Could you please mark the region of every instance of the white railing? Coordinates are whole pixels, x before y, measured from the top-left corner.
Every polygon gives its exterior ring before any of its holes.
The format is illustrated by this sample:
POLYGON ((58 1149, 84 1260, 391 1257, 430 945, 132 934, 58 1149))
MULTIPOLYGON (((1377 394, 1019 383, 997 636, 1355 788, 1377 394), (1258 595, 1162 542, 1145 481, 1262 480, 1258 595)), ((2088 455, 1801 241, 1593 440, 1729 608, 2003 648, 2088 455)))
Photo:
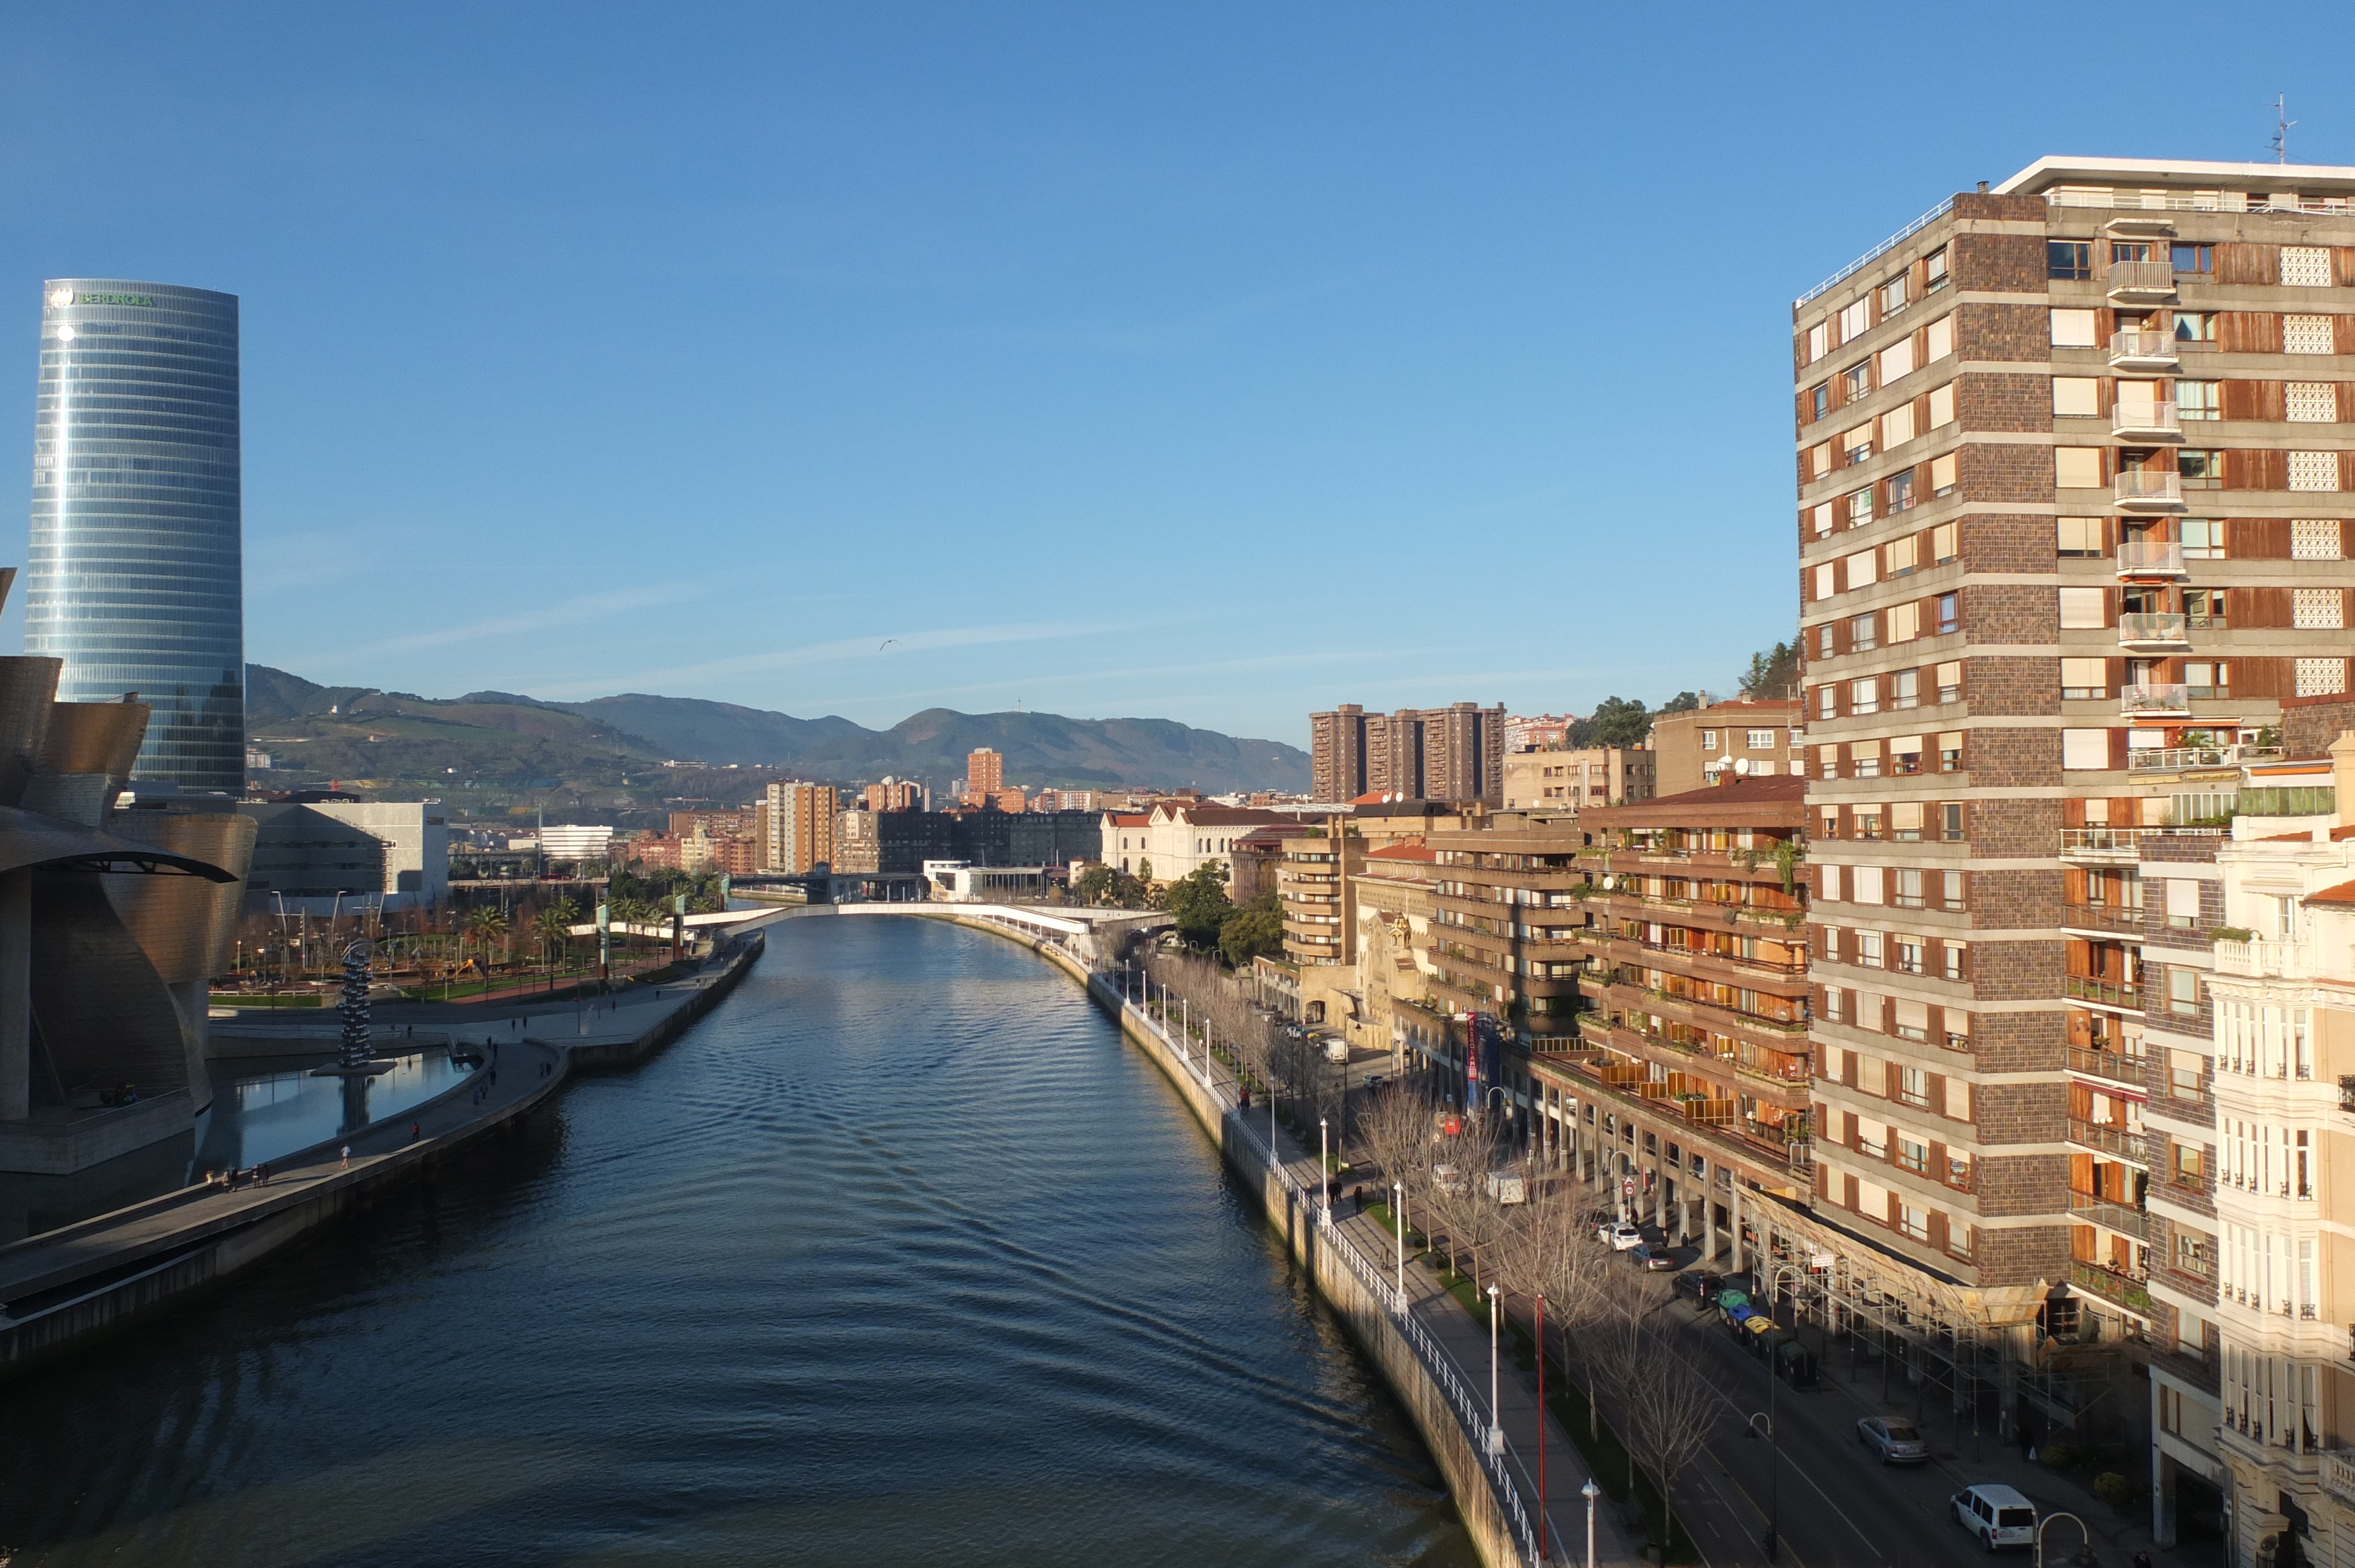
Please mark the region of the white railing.
POLYGON ((2112 366, 2137 365, 2157 367, 2176 365, 2179 359, 2179 352, 2171 333, 2126 330, 2113 333, 2107 356, 2112 366))
POLYGON ((2309 944, 2302 941, 2271 940, 2260 938, 2246 941, 2218 940, 2213 950, 2217 972, 2244 978, 2276 978, 2294 980, 2312 978, 2309 944))
POLYGON ((2126 471, 2115 475, 2114 503, 2122 506, 2164 506, 2183 504, 2179 473, 2170 471, 2126 471))
POLYGON ((2126 685, 2121 692, 2121 712, 2126 714, 2152 713, 2183 715, 2189 712, 2189 686, 2182 683, 2145 683, 2126 685))
POLYGON ((2225 836, 2230 830, 2222 827, 2114 827, 2099 826, 2061 829, 2061 853, 2064 854, 2118 853, 2137 854, 2145 841, 2173 836, 2202 836, 2214 838, 2225 836))
POLYGON ((2235 745, 2154 748, 2129 751, 2129 771, 2179 771, 2190 768, 2239 767, 2251 762, 2280 759, 2285 754, 2282 747, 2235 745))
POLYGON ((2109 266, 2107 288, 2111 294, 2172 294, 2175 291, 2175 274, 2170 261, 2117 261, 2109 266))
POLYGON ((1897 232, 1826 279, 1795 301, 1795 310, 1817 298, 1945 215, 1953 207, 1949 196, 1897 232))
POLYGON ((2118 544, 2116 556, 2116 575, 2120 577, 2137 576, 2182 576, 2186 570, 2182 542, 2170 540, 2126 540, 2118 544))
POLYGON ((2188 620, 2184 612, 2126 612, 2119 616, 2118 639, 2121 645, 2165 643, 2182 643, 2187 641, 2188 620))
POLYGON ((1322 1233, 1322 1243, 1342 1260, 1372 1301, 1389 1301, 1395 1326, 1448 1399, 1507 1511, 1527 1563, 1539 1564, 1536 1536, 1506 1459, 1519 1460, 1508 1441, 1504 1455, 1487 1451, 1488 1414, 1468 1385, 1469 1376, 1414 1318, 1391 1273, 1374 1264, 1332 1223, 1322 1194, 1311 1191, 1287 1168, 1225 1087, 1208 1074, 1209 1046, 1203 1045, 1204 1069, 1194 1069, 1190 1046, 1173 1041, 1160 1019, 1123 994, 1123 1008, 1174 1053, 1217 1102, 1244 1142, 1279 1181, 1284 1191, 1315 1216, 1322 1233))
POLYGON ((2120 403, 2113 408, 2113 436, 2149 436, 2181 435, 2178 405, 2171 401, 2120 403))

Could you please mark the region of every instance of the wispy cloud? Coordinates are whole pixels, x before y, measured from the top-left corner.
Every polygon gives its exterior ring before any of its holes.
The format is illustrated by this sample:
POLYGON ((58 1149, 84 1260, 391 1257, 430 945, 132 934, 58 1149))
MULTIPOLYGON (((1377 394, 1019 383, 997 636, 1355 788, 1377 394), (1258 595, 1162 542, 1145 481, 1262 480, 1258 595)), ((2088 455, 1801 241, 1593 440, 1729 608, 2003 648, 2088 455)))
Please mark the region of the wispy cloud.
POLYGON ((1138 623, 1130 622, 1041 622, 898 631, 883 629, 857 637, 633 673, 538 683, 533 688, 551 695, 602 694, 623 689, 645 690, 666 685, 695 686, 719 678, 865 659, 888 659, 906 653, 1135 632, 1138 623))
POLYGON ((630 588, 579 596, 552 605, 520 610, 500 608, 477 620, 339 648, 337 652, 345 663, 357 657, 406 652, 524 635, 591 622, 610 615, 680 602, 710 590, 707 584, 679 583, 645 585, 630 588))

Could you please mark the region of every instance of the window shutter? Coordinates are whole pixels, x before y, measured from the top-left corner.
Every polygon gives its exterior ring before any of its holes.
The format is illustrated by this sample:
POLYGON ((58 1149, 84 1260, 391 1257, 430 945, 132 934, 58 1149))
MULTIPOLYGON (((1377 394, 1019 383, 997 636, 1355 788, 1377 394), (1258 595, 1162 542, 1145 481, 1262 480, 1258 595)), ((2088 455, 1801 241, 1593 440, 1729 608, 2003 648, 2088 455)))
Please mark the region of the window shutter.
POLYGON ((2291 557, 2291 520, 2284 518, 2240 518, 2226 520, 2229 557, 2239 559, 2287 559, 2291 557))
POLYGON ((2220 283, 2249 285, 2272 285, 2279 281, 2275 247, 2242 242, 2229 242, 2216 246, 2216 277, 2220 283))
POLYGON ((2221 400, 2223 418, 2230 420, 2245 420, 2258 418, 2258 383, 2228 379, 2221 385, 2221 400))

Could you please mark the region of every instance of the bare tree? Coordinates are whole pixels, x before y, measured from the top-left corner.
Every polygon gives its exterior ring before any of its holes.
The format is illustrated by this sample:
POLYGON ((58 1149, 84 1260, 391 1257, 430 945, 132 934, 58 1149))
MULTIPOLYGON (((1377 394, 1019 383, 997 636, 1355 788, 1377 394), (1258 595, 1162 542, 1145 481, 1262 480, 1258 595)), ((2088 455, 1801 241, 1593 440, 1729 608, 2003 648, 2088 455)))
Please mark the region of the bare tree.
POLYGON ((1377 1168, 1384 1183, 1398 1182, 1411 1213, 1421 1220, 1427 1234, 1435 1228, 1426 1210, 1435 1157, 1433 1119, 1427 1105, 1402 1087, 1394 1085, 1373 1094, 1357 1120, 1356 1132, 1364 1153, 1377 1168))
POLYGON ((1672 1489, 1675 1480, 1701 1453, 1722 1398, 1685 1350, 1646 1330, 1637 1318, 1630 1320, 1617 1393, 1618 1430, 1630 1456, 1652 1473, 1660 1494, 1659 1542, 1665 1554, 1673 1534, 1672 1489))

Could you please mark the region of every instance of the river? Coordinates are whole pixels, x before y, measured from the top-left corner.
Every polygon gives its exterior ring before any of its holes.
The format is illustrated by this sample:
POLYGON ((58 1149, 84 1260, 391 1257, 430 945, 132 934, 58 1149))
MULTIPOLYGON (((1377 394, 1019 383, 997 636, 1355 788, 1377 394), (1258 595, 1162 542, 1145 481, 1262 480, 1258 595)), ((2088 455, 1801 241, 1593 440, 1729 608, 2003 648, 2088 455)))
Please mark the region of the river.
POLYGON ((1168 1088, 1062 974, 1003 939, 924 920, 868 917, 787 921, 732 997, 642 1069, 581 1079, 527 1132, 240 1277, 220 1291, 5 1391, 0 1543, 12 1568, 77 1565, 758 1564, 1390 1564, 1470 1568, 1477 1558, 1403 1415, 1288 1261, 1168 1088))

